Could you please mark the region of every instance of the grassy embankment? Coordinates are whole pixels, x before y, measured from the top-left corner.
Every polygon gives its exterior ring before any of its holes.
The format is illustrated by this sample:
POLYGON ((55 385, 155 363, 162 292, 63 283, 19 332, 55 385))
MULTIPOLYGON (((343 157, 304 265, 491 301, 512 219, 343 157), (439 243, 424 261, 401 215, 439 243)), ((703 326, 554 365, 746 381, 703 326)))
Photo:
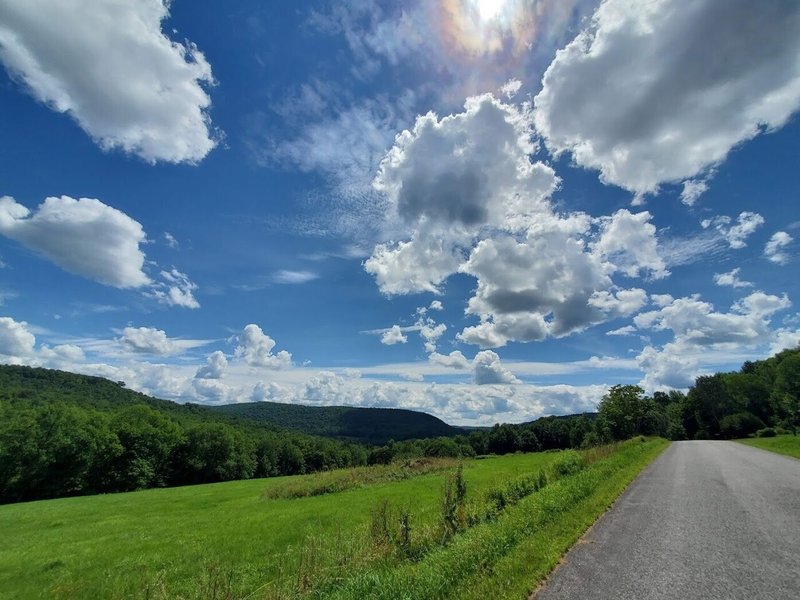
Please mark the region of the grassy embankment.
POLYGON ((800 459, 800 436, 786 435, 782 435, 770 438, 751 438, 736 440, 739 442, 751 446, 800 459))
POLYGON ((574 466, 575 453, 522 454, 464 462, 468 501, 459 509, 458 530, 442 543, 442 490, 446 465, 424 465, 418 474, 388 470, 358 474, 347 472, 227 483, 0 506, 0 596, 12 598, 289 598, 294 597, 397 598, 523 597, 648 462, 668 444, 662 440, 628 442, 612 450, 584 456, 577 468, 554 473, 554 463, 574 466), (403 511, 410 515, 408 536, 398 544, 395 524, 403 511), (382 515, 388 515, 392 534, 381 542, 375 528, 382 515), (538 474, 546 474, 544 488, 538 474))

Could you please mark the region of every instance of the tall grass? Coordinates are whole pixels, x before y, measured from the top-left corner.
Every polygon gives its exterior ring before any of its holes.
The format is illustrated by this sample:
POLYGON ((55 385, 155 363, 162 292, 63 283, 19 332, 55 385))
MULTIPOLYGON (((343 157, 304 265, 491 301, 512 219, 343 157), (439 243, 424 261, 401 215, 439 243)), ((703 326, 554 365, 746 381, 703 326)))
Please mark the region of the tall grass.
POLYGON ((458 462, 451 458, 418 458, 398 461, 388 465, 378 465, 366 467, 358 467, 321 472, 289 479, 267 488, 264 493, 264 499, 291 499, 336 493, 362 486, 399 481, 426 474, 440 472, 454 467, 458 462))
MULTIPOLYGON (((620 446, 614 454, 587 467, 570 473, 521 500, 516 506, 500 515, 495 521, 478 525, 462 535, 454 537, 450 544, 429 553, 422 561, 388 566, 359 574, 334 589, 325 590, 325 597, 344 600, 379 599, 429 600, 462 597, 465 591, 492 576, 493 568, 527 538, 540 529, 556 522, 582 501, 588 498, 607 481, 617 481, 620 492, 629 480, 668 444, 664 440, 642 441, 637 439, 620 446)), ((536 583, 531 581, 522 583, 529 588, 536 583)), ((497 588, 494 598, 503 590, 497 588)))

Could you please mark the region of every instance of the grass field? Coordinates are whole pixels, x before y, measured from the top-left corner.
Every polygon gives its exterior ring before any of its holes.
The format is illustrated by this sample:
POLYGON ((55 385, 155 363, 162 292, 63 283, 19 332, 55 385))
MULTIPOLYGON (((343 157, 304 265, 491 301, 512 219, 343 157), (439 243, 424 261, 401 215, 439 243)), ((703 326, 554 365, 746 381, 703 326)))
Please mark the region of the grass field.
POLYGON ((782 435, 770 438, 752 438, 737 440, 739 442, 751 446, 800 459, 800 436, 786 435, 782 435))
MULTIPOLYGON (((479 522, 442 546, 437 539, 445 473, 433 472, 392 481, 372 480, 340 492, 286 499, 269 498, 278 487, 296 489, 305 479, 312 489, 314 476, 267 479, 0 506, 0 595, 4 598, 190 598, 393 597, 394 591, 405 585, 408 598, 479 597, 477 591, 490 584, 495 592, 482 597, 522 597, 621 490, 668 443, 657 440, 633 443, 572 475, 555 478, 540 491, 520 498, 488 522, 479 522), (390 549, 378 552, 370 540, 370 528, 382 499, 391 499, 392 521, 403 508, 411 513, 413 560, 390 549), (492 578, 470 570, 469 565, 491 566, 492 578), (442 594, 430 595, 437 585, 442 594), (497 577, 507 582, 498 588, 497 577)), ((519 481, 557 462, 562 453, 539 453, 464 461, 464 474, 471 503, 511 480, 519 481)))

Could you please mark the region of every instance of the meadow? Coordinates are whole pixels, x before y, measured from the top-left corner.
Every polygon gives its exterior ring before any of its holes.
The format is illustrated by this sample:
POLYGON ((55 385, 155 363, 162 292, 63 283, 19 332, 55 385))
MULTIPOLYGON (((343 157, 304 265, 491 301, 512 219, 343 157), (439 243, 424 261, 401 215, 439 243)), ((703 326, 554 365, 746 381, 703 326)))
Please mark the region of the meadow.
POLYGON ((737 440, 739 442, 751 446, 800 459, 800 436, 790 435, 779 435, 775 437, 757 438, 752 438, 737 440))
POLYGON ((385 468, 376 474, 367 469, 285 477, 32 502, 0 506, 0 594, 9 598, 227 598, 377 597, 438 598, 488 597, 524 597, 552 567, 566 550, 667 442, 638 439, 582 454, 572 451, 519 454, 462 461, 464 477, 459 481, 453 461, 427 462, 419 468, 400 465, 397 472, 385 468), (467 489, 459 498, 458 485, 467 489), (442 490, 449 485, 449 499, 442 490))

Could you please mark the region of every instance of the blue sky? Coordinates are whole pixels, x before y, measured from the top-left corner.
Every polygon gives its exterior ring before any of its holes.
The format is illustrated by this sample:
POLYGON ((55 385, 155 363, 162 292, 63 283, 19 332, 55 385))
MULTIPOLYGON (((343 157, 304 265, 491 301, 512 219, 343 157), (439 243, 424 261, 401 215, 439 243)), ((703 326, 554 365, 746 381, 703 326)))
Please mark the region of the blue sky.
POLYGON ((800 6, 780 0, 755 3, 738 0, 659 1, 465 0, 395 3, 373 1, 308 3, 111 1, 0 0, 0 361, 103 375, 160 397, 208 404, 254 400, 415 408, 461 424, 524 421, 543 415, 592 410, 610 384, 639 383, 649 390, 686 387, 700 374, 739 366, 800 342, 798 251, 800 216, 796 167, 800 149, 800 6))

